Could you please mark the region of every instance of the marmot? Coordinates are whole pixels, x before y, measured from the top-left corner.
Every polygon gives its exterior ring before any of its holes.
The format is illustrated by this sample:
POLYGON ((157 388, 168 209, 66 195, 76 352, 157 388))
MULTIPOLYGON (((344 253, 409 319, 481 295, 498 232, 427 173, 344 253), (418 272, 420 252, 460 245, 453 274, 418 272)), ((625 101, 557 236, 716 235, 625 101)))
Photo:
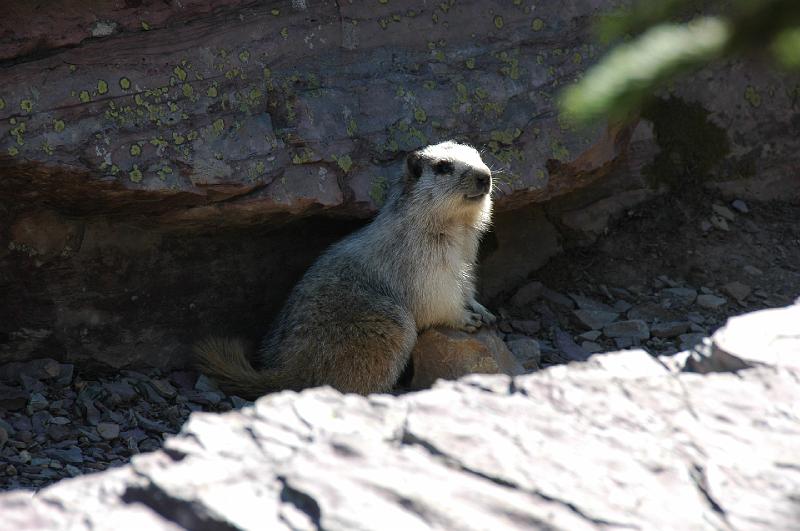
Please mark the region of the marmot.
POLYGON ((449 140, 408 154, 404 176, 390 188, 386 201, 374 221, 332 246, 319 258, 296 285, 257 352, 253 365, 240 341, 211 338, 196 347, 199 367, 226 391, 250 399, 278 390, 328 385, 340 391, 365 394, 392 390, 407 363, 419 330, 439 324, 471 332, 496 318, 475 299, 474 268, 480 236, 488 227, 491 214, 492 173, 475 149, 449 140))

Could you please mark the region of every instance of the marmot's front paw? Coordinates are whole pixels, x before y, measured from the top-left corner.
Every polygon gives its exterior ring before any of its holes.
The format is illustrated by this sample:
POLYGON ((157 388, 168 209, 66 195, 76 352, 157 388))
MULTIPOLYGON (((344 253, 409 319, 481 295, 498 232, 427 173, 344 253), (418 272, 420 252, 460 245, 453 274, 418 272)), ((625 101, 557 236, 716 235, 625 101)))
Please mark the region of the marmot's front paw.
POLYGON ((496 316, 489 311, 489 310, 479 303, 474 299, 472 299, 469 304, 471 310, 479 314, 484 324, 490 325, 494 324, 497 320, 496 316))
POLYGON ((481 326, 483 322, 480 314, 473 312, 469 311, 465 311, 463 319, 460 329, 469 333, 473 333, 477 331, 481 326))

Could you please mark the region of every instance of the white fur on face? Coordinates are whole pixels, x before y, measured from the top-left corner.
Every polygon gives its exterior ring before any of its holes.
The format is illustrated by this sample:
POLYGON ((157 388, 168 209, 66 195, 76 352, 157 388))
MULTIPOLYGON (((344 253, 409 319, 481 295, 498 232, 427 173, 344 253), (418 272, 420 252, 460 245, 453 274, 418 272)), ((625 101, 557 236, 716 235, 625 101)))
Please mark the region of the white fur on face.
POLYGON ((456 172, 461 165, 462 169, 467 167, 480 168, 489 171, 489 169, 482 160, 479 152, 470 146, 451 141, 447 141, 426 147, 420 152, 427 158, 436 160, 441 159, 448 159, 456 165, 456 172))
POLYGON ((424 212, 433 220, 446 223, 459 221, 484 231, 491 215, 491 192, 478 201, 465 199, 475 190, 470 170, 478 170, 482 173, 492 174, 481 158, 479 152, 470 146, 451 141, 447 141, 425 147, 420 152, 425 161, 421 175, 412 192, 413 211, 424 212), (437 174, 433 168, 438 161, 449 161, 453 166, 453 171, 447 174, 437 174), (467 172, 466 179, 461 177, 467 172))

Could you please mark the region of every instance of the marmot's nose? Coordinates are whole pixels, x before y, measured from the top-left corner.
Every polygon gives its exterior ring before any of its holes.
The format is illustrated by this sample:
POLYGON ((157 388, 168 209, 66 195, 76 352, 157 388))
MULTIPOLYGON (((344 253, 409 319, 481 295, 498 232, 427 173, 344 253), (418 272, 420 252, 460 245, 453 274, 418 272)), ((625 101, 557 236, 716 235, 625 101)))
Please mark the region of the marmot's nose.
POLYGON ((477 173, 475 177, 476 187, 480 190, 484 192, 488 191, 490 187, 491 183, 491 175, 487 173, 477 173))

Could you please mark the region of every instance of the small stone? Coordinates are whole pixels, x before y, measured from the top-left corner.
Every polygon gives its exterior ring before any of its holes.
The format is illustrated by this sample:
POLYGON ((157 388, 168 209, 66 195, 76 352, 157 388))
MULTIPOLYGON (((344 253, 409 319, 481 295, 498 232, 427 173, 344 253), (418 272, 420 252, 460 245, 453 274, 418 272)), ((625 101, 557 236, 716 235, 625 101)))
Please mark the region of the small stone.
POLYGON ((221 393, 214 391, 206 391, 204 392, 195 391, 187 393, 187 397, 192 401, 200 404, 207 405, 215 405, 219 403, 222 399, 221 393))
POLYGON ((742 224, 742 228, 744 232, 750 233, 752 234, 761 233, 763 229, 760 225, 755 223, 752 219, 744 219, 744 223, 742 224))
POLYGON ((215 382, 214 382, 205 375, 201 374, 198 378, 195 384, 194 389, 201 392, 210 391, 219 391, 219 389, 215 382))
POLYGON ((674 287, 661 290, 661 296, 680 305, 687 306, 692 304, 697 299, 697 291, 693 289, 689 288, 674 287))
POLYGON ((712 223, 710 221, 703 219, 705 220, 701 220, 700 225, 700 230, 704 233, 706 233, 710 231, 713 227, 712 223))
POLYGON ((148 435, 140 428, 134 428, 120 433, 120 437, 125 440, 132 440, 138 442, 144 440, 148 435))
POLYGON ((45 389, 45 385, 39 380, 31 377, 24 373, 19 376, 23 389, 30 393, 43 391, 45 389))
POLYGON ((147 438, 139 445, 139 449, 143 452, 151 452, 159 449, 160 447, 159 442, 151 438, 147 438))
POLYGON ((52 424, 61 425, 66 425, 70 424, 71 421, 67 418, 62 416, 57 416, 50 419, 50 423, 52 424))
POLYGON ((608 290, 614 297, 627 299, 631 298, 631 293, 627 289, 618 287, 609 287, 608 290))
POLYGON ((679 336, 681 350, 687 350, 691 349, 696 345, 700 344, 706 336, 702 333, 690 333, 686 334, 679 336))
POLYGON ((44 468, 46 469, 41 470, 39 474, 42 478, 49 479, 56 479, 58 476, 58 472, 55 471, 48 468, 44 468))
POLYGON ((34 378, 42 380, 50 380, 58 376, 60 372, 60 363, 53 359, 47 358, 42 359, 38 359, 25 362, 21 372, 26 374, 34 378))
POLYGON ((78 428, 78 432, 92 442, 98 442, 103 441, 101 437, 93 431, 92 431, 87 428, 78 428))
POLYGON ((177 391, 170 383, 165 380, 161 379, 154 379, 149 382, 150 384, 160 396, 169 399, 173 398, 177 395, 177 391))
POLYGON ((701 314, 692 312, 687 314, 687 319, 693 323, 702 324, 706 322, 706 318, 701 314))
POLYGON ((119 424, 108 422, 101 422, 97 425, 96 429, 98 433, 103 439, 107 440, 111 440, 115 439, 119 436, 120 430, 119 424))
POLYGON ((747 205, 743 200, 737 199, 732 202, 731 205, 734 209, 744 214, 749 213, 749 209, 747 205))
POLYGON ((92 400, 88 396, 84 396, 79 398, 78 402, 83 412, 88 423, 95 426, 99 423, 100 419, 100 412, 94 404, 92 400))
POLYGON ((650 338, 650 331, 646 323, 640 320, 629 320, 613 323, 603 328, 603 332, 606 337, 613 338, 626 338, 644 340, 650 338))
POLYGON ((103 387, 108 393, 117 397, 120 402, 127 403, 136 399, 138 395, 135 389, 127 381, 122 380, 116 381, 104 383, 103 387))
POLYGON ((149 381, 150 379, 148 376, 140 372, 128 369, 122 371, 122 374, 127 377, 132 379, 134 383, 141 381, 149 381))
POLYGON ((5 428, 0 427, 0 449, 2 449, 5 445, 9 438, 9 435, 5 428))
POLYGON ((502 332, 507 334, 508 333, 512 333, 513 329, 511 325, 508 321, 502 320, 498 323, 498 329, 502 332))
POLYGON ((17 470, 15 466, 10 464, 6 466, 5 470, 5 474, 8 476, 16 476, 17 474, 17 470))
POLYGON ((56 381, 59 385, 64 386, 69 385, 72 381, 74 373, 74 365, 67 363, 62 363, 60 366, 60 370, 59 375, 56 381))
POLYGON ((148 402, 162 405, 166 403, 166 401, 153 387, 150 382, 146 382, 142 381, 137 383, 136 387, 140 392, 145 397, 148 402))
POLYGON ((539 345, 537 341, 529 338, 522 338, 507 342, 508 347, 514 356, 527 370, 536 369, 540 366, 541 352, 539 345))
POLYGON ((665 275, 659 275, 657 278, 667 286, 672 288, 681 287, 679 283, 665 275))
POLYGON ((50 424, 47 428, 47 434, 49 438, 57 442, 65 440, 70 436, 70 430, 66 426, 57 424, 50 424))
POLYGON ((252 405, 253 403, 252 401, 248 401, 239 397, 234 395, 229 397, 230 400, 233 407, 237 409, 240 409, 246 406, 252 405))
POLYGON ((544 299, 562 308, 567 309, 572 309, 576 306, 571 299, 567 297, 562 294, 549 289, 549 288, 544 287, 541 294, 544 299))
POLYGON ((591 330, 601 329, 614 321, 618 318, 618 313, 600 310, 591 310, 581 309, 573 311, 573 313, 577 319, 582 325, 591 330))
POLYGON ((594 341, 602 335, 602 333, 598 330, 590 330, 592 331, 585 332, 579 335, 580 338, 589 341, 594 341))
POLYGON ((28 408, 32 411, 40 411, 45 409, 49 406, 49 401, 40 393, 33 393, 30 397, 28 404, 28 408))
POLYGON ((605 284, 600 284, 600 289, 605 297, 610 300, 614 300, 614 298, 608 288, 605 284))
POLYGON ((718 215, 713 215, 710 219, 712 225, 718 229, 726 232, 730 230, 727 221, 722 217, 718 215))
POLYGON ((614 310, 608 305, 587 297, 581 295, 571 294, 569 296, 577 305, 579 309, 586 310, 597 310, 602 311, 611 312, 614 310))
POLYGON ((619 337, 614 339, 615 344, 618 349, 625 349, 630 348, 633 344, 633 339, 626 337, 619 337))
POLYGON ((0 409, 8 411, 14 411, 22 409, 26 406, 29 397, 28 393, 17 387, 8 386, 0 383, 0 409))
POLYGON ((704 334, 706 333, 706 329, 697 323, 691 322, 690 324, 689 331, 692 332, 702 333, 704 334))
POLYGON ((196 374, 192 373, 188 371, 175 371, 170 374, 170 378, 173 383, 182 389, 192 389, 196 380, 196 374))
POLYGON ((716 309, 727 304, 728 301, 724 298, 713 295, 708 294, 704 294, 697 297, 697 304, 702 307, 708 309, 716 309))
POLYGON ((51 416, 49 412, 45 410, 41 410, 36 412, 31 415, 31 421, 33 430, 37 435, 41 435, 45 433, 50 420, 51 416))
POLYGON ((48 358, 38 359, 25 362, 20 370, 21 373, 24 373, 33 378, 43 380, 49 380, 58 376, 60 372, 60 364, 55 360, 48 358))
POLYGON ((527 284, 520 288, 513 296, 510 301, 513 306, 521 308, 530 306, 541 296, 543 285, 539 282, 534 281, 527 284))
POLYGON ((16 430, 13 425, 0 418, 0 428, 4 429, 8 435, 13 436, 16 432, 16 430))
POLYGON ((169 432, 169 427, 161 422, 152 420, 147 418, 135 411, 134 410, 134 415, 139 425, 146 431, 155 432, 160 434, 165 432, 169 432))
POLYGON ((751 265, 745 265, 743 269, 745 272, 752 276, 759 276, 763 275, 763 271, 751 265))
POLYGON ((703 294, 714 294, 714 291, 711 289, 705 286, 701 286, 700 288, 700 292, 703 294))
POLYGON ((599 344, 591 341, 583 341, 580 345, 582 349, 591 354, 601 352, 605 349, 599 344))
POLYGON ((574 342, 574 341, 570 335, 557 328, 555 330, 555 341, 557 349, 562 353, 567 360, 576 361, 585 361, 591 355, 574 342))
POLYGON ((512 320, 510 324, 512 328, 524 334, 529 336, 533 336, 537 334, 541 329, 541 325, 539 321, 535 320, 512 320))
POLYGON ((50 457, 57 459, 62 462, 74 464, 83 463, 84 459, 82 452, 77 446, 73 446, 67 449, 49 449, 44 452, 50 457))
POLYGON ((743 301, 751 294, 752 288, 747 285, 737 281, 733 281, 724 285, 722 291, 739 301, 743 301))
POLYGON ((613 309, 614 311, 620 313, 624 313, 633 308, 631 304, 624 300, 617 300, 614 302, 613 309))
POLYGON ((80 469, 71 464, 66 464, 65 469, 70 476, 73 477, 79 476, 82 473, 80 469))
POLYGON ((650 326, 650 332, 652 336, 659 338, 671 338, 676 337, 688 331, 691 323, 683 322, 665 322, 663 323, 657 323, 650 326))
POLYGON ((712 205, 712 211, 717 215, 728 221, 735 221, 735 214, 731 210, 724 206, 720 205, 712 205))

